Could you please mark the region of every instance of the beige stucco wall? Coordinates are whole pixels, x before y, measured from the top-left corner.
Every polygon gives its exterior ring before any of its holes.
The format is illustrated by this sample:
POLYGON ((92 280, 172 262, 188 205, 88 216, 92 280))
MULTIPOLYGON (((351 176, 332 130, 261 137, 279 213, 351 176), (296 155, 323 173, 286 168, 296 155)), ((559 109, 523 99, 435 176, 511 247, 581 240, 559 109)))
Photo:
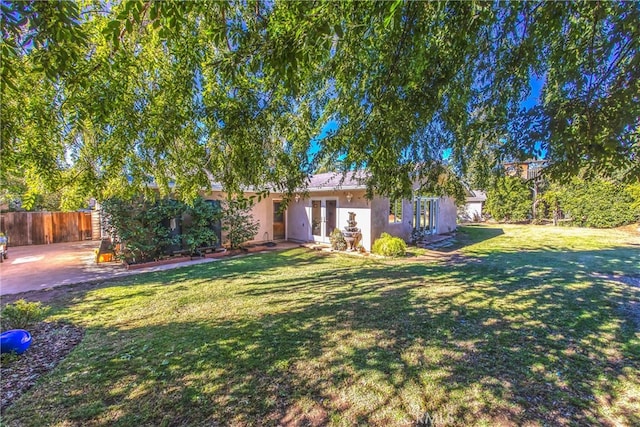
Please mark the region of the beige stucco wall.
POLYGON ((438 204, 438 210, 437 214, 438 218, 436 226, 436 230, 437 234, 444 234, 456 230, 457 226, 457 207, 454 200, 448 197, 440 197, 438 204))
MULTIPOLYGON (((273 219, 274 209, 273 202, 276 201, 282 200, 281 196, 270 195, 254 205, 253 208, 253 215, 255 220, 259 221, 260 225, 259 229, 253 241, 260 242, 268 241, 273 239, 273 219)), ((285 218, 287 216, 285 211, 285 218)), ((285 229, 285 236, 286 234, 286 227, 285 229)))
MULTIPOLYGON (((316 191, 309 193, 307 197, 299 200, 299 202, 292 201, 289 206, 288 213, 288 238, 300 241, 314 241, 311 231, 312 200, 320 200, 324 208, 326 200, 336 200, 336 227, 343 231, 346 226, 349 216, 349 212, 354 212, 356 216, 357 227, 360 228, 363 236, 361 243, 368 250, 370 250, 372 241, 371 226, 371 214, 370 203, 365 197, 365 190, 336 190, 334 191, 316 191), (347 198, 347 193, 351 193, 353 197, 350 202, 347 198)), ((328 238, 321 239, 321 241, 329 242, 328 238)))
MULTIPOLYGON (((271 195, 256 203, 252 206, 252 215, 254 220, 259 222, 259 229, 254 238, 251 242, 263 242, 273 239, 273 215, 274 211, 273 204, 274 201, 282 200, 282 197, 278 195, 271 195)), ((211 192, 204 195, 205 199, 225 201, 226 197, 226 193, 220 192, 211 192)), ((225 242, 226 238, 226 234, 223 229, 222 236, 222 241, 225 242)), ((256 194, 250 193, 245 193, 246 197, 254 196, 256 194)), ((285 219, 288 215, 285 211, 285 219)), ((288 222, 286 225, 288 229, 288 222)))
POLYGON ((410 241, 412 229, 413 208, 411 200, 403 200, 402 222, 398 223, 389 223, 390 200, 387 198, 374 198, 372 202, 373 232, 374 240, 378 238, 384 232, 394 236, 399 237, 406 241, 410 241))
MULTIPOLYGON (((304 242, 315 241, 311 233, 311 200, 321 200, 324 207, 326 200, 336 200, 336 227, 343 231, 347 223, 349 212, 355 212, 357 224, 363 234, 361 244, 369 251, 374 240, 378 238, 384 232, 400 237, 406 241, 410 240, 413 227, 413 204, 411 200, 403 200, 403 219, 401 223, 390 224, 388 220, 389 208, 389 199, 376 197, 372 200, 366 199, 364 190, 336 190, 310 192, 306 198, 302 198, 297 202, 293 199, 289 204, 285 213, 286 223, 286 239, 304 242), (351 202, 346 197, 349 192, 353 195, 351 202)), ((273 238, 273 202, 282 199, 279 195, 271 195, 254 205, 252 211, 254 219, 259 221, 260 227, 253 241, 258 242, 269 240, 273 238)), ((437 230, 438 235, 456 230, 457 207, 451 198, 439 198, 437 215, 438 217, 437 230)), ((205 195, 205 199, 222 200, 226 199, 226 194, 221 192, 213 192, 205 195)), ((223 243, 226 237, 223 231, 223 243)), ((247 196, 254 195, 247 192, 247 196)), ((322 240, 329 242, 328 238, 322 240)))
MULTIPOLYGON (((403 200, 403 215, 401 223, 389 223, 388 219, 390 204, 389 198, 375 198, 372 202, 372 219, 373 217, 372 230, 373 240, 377 239, 384 232, 401 238, 408 242, 411 240, 411 234, 413 230, 413 226, 414 206, 412 200, 403 200)), ((453 199, 446 197, 441 197, 438 201, 436 230, 437 234, 444 234, 455 230, 457 225, 457 208, 453 199)))
POLYGON ((295 241, 306 242, 310 240, 310 218, 307 216, 306 207, 310 201, 301 199, 297 202, 293 199, 289 205, 287 211, 287 238, 295 241))

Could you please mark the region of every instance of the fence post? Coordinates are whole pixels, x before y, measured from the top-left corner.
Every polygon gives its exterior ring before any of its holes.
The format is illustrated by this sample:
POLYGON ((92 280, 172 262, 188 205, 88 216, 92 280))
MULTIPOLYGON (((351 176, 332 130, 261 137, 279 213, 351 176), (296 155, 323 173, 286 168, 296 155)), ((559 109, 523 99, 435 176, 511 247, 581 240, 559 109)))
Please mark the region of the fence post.
POLYGON ((50 244, 52 243, 53 235, 53 215, 51 212, 47 212, 44 218, 43 218, 45 233, 45 244, 50 244))
POLYGON ((99 240, 102 238, 101 227, 101 220, 100 211, 98 210, 93 210, 91 213, 91 222, 92 236, 92 240, 99 240))
POLYGON ((33 244, 32 233, 32 215, 29 211, 29 213, 27 213, 27 241, 28 245, 32 245, 33 244))

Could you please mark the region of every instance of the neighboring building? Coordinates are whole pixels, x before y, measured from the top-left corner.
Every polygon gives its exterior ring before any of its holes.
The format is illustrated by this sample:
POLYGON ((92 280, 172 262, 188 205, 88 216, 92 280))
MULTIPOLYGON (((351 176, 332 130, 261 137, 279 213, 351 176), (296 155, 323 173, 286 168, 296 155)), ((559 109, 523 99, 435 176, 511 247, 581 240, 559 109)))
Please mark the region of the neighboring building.
POLYGON ((486 193, 479 190, 467 190, 467 195, 464 207, 460 209, 458 216, 461 221, 466 222, 480 222, 483 218, 483 208, 486 201, 486 193))
MULTIPOLYGON (((423 229, 432 234, 444 234, 455 230, 457 209, 454 201, 447 197, 415 197, 411 200, 390 201, 388 198, 378 197, 369 200, 365 197, 366 187, 360 178, 347 175, 342 181, 342 174, 327 173, 316 175, 312 177, 305 196, 298 194, 289 204, 284 212, 280 212, 282 196, 273 193, 253 206, 253 217, 260 222, 260 228, 254 241, 285 240, 308 242, 329 243, 329 235, 336 228, 344 230, 351 211, 356 214, 357 227, 361 229, 362 235, 361 244, 369 251, 374 241, 384 232, 410 241, 413 229, 423 229)), ((212 191, 206 198, 224 200, 225 194, 220 191, 212 191)))
POLYGON ((547 160, 525 160, 527 161, 515 162, 507 162, 502 164, 505 169, 505 171, 508 176, 519 176, 524 179, 528 180, 532 180, 536 178, 540 175, 542 171, 547 165, 547 160))

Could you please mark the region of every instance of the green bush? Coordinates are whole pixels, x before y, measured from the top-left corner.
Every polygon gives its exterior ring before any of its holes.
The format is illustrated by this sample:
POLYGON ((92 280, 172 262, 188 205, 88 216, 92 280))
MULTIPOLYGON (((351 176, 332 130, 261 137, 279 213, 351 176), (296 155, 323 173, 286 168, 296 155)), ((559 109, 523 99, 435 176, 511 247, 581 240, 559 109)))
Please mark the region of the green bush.
POLYGON ((640 183, 629 184, 625 189, 625 191, 630 199, 631 203, 631 209, 635 212, 638 217, 638 220, 640 220, 640 183))
POLYGON ((254 221, 251 211, 251 200, 245 199, 232 199, 226 201, 224 206, 222 219, 223 223, 223 228, 227 233, 227 243, 231 249, 237 249, 242 248, 245 243, 254 239, 259 229, 260 225, 258 221, 254 221))
POLYGON ((196 198, 191 205, 175 200, 170 199, 148 200, 143 198, 125 199, 112 198, 104 201, 102 205, 105 230, 115 238, 116 242, 123 243, 123 250, 119 255, 128 262, 143 262, 158 259, 164 255, 169 254, 177 248, 187 249, 192 252, 202 245, 208 246, 216 242, 217 238, 211 225, 220 219, 221 214, 220 210, 201 198, 196 198), (180 234, 171 229, 172 222, 182 229, 180 234), (188 217, 188 226, 181 227, 182 221, 188 217))
POLYGON ((502 177, 497 179, 493 187, 488 190, 485 206, 486 211, 496 220, 502 222, 518 222, 530 219, 533 204, 532 193, 525 180, 518 177, 508 177, 502 177))
POLYGON ((11 304, 7 304, 2 310, 1 314, 3 330, 16 329, 24 329, 42 320, 48 311, 48 307, 43 307, 41 302, 28 302, 23 299, 21 299, 11 304))
POLYGON ((372 253, 385 256, 392 257, 401 257, 405 255, 407 247, 406 243, 401 238, 392 236, 387 233, 382 233, 380 238, 376 239, 373 245, 372 249, 372 253))
POLYGON ((632 185, 625 187, 618 184, 601 179, 591 180, 576 179, 565 185, 555 185, 558 203, 565 217, 572 220, 572 225, 600 228, 612 228, 632 223, 640 219, 640 207, 635 193, 636 187, 632 185))
POLYGON ((172 235, 171 230, 167 224, 182 212, 177 202, 169 199, 149 200, 142 198, 137 198, 128 200, 124 199, 113 198, 105 200, 102 204, 104 227, 108 234, 114 236, 116 242, 122 243, 123 247, 120 256, 128 262, 141 262, 154 260, 160 258, 168 248, 179 242, 179 236, 172 235))
POLYGON ((335 250, 343 251, 347 249, 347 243, 342 232, 336 227, 331 233, 329 237, 332 249, 335 250))
POLYGON ((182 234, 182 245, 192 253, 195 253, 198 248, 206 246, 212 246, 219 242, 215 231, 212 226, 222 215, 221 209, 218 204, 213 204, 199 197, 195 199, 191 205, 186 205, 183 215, 182 234))

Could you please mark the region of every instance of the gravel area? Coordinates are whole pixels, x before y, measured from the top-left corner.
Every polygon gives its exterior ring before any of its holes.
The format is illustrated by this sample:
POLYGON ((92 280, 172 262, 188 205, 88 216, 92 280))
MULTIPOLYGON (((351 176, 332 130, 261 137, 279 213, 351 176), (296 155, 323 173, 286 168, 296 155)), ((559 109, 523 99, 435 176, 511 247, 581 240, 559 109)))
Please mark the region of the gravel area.
POLYGON ((70 353, 73 348, 83 339, 84 330, 66 323, 58 323, 42 322, 28 329, 32 336, 32 344, 21 356, 11 355, 3 355, 0 367, 0 410, 3 414, 5 409, 36 383, 40 376, 45 375, 70 353))

